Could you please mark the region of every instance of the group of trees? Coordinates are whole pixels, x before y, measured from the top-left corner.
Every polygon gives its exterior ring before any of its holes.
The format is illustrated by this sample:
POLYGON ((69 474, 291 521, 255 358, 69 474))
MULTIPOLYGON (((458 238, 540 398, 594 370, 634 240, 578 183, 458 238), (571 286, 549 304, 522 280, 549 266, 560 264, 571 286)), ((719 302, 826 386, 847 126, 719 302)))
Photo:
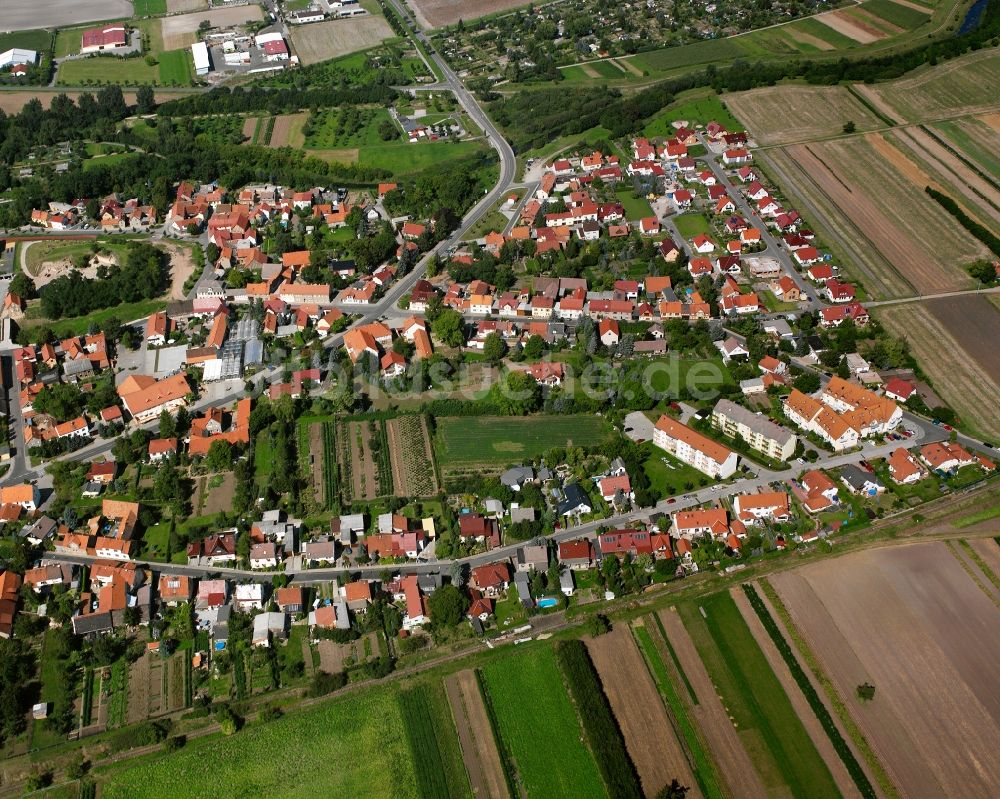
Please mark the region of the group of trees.
POLYGON ((40 292, 42 311, 50 319, 85 315, 95 310, 157 297, 166 290, 169 279, 169 258, 166 253, 147 242, 132 242, 123 263, 111 266, 104 277, 88 279, 75 269, 45 285, 40 292))

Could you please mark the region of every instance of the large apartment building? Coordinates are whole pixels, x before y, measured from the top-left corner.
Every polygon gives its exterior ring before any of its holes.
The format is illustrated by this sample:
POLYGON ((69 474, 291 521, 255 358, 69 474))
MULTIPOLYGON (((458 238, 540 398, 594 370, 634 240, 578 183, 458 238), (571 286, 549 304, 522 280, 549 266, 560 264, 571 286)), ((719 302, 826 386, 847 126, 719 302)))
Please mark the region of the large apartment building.
POLYGON ((679 460, 714 478, 726 479, 736 472, 738 457, 735 452, 671 418, 667 416, 661 416, 654 429, 653 443, 679 460))
POLYGON ((712 412, 712 424, 727 436, 744 441, 753 449, 774 460, 786 461, 793 456, 797 442, 796 435, 784 427, 770 421, 767 417, 753 412, 727 399, 721 399, 712 412))

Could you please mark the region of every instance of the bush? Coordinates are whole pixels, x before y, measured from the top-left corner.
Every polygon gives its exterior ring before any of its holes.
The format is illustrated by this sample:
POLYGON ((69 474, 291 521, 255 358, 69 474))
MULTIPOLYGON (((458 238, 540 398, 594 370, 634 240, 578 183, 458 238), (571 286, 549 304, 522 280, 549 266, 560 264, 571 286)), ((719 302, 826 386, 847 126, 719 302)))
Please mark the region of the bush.
POLYGON ((577 639, 557 643, 555 649, 556 658, 577 708, 589 745, 594 754, 609 794, 614 797, 639 799, 643 794, 634 765, 629 757, 625 743, 602 687, 600 681, 582 641, 577 639))
POLYGON ((318 697, 326 695, 340 689, 347 683, 347 677, 345 672, 337 672, 332 674, 321 670, 316 672, 307 691, 307 695, 311 697, 318 697))

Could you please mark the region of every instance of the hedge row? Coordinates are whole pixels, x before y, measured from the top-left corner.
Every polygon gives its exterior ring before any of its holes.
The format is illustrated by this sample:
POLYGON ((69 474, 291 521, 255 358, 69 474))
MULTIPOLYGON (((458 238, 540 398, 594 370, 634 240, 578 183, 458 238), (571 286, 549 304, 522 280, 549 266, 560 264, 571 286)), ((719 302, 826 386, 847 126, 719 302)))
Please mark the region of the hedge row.
POLYGON ((751 584, 743 584, 742 587, 750 603, 787 665, 792 675, 826 733, 862 796, 874 799, 876 792, 870 781, 836 726, 827 708, 818 695, 760 596, 751 584))
POLYGON ((968 216, 951 197, 927 186, 924 191, 944 208, 973 236, 980 241, 995 254, 1000 256, 1000 238, 989 229, 968 216))
POLYGON ((583 642, 577 639, 556 643, 555 654, 577 708, 590 747, 593 752, 610 796, 620 799, 641 799, 643 794, 635 767, 630 758, 622 735, 583 642))

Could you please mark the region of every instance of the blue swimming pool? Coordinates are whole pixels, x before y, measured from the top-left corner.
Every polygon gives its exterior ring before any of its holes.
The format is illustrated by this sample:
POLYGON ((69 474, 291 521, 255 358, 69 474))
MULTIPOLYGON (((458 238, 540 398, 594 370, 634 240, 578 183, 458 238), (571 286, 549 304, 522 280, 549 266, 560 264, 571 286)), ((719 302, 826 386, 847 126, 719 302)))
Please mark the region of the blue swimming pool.
POLYGON ((556 598, 548 597, 544 597, 539 599, 537 603, 538 607, 543 608, 547 608, 554 607, 558 604, 558 600, 556 598))

